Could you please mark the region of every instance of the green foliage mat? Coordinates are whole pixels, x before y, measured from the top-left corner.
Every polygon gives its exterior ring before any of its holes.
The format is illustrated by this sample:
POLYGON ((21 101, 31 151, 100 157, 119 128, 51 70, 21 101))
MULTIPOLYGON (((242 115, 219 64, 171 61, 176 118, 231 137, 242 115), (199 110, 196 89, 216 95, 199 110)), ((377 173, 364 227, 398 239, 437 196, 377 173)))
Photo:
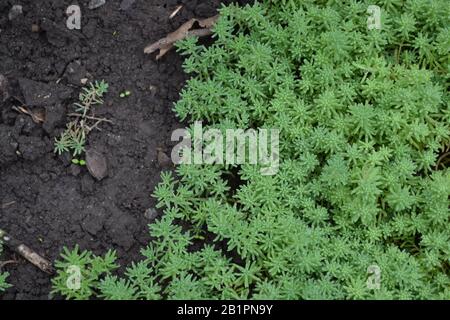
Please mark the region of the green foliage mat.
MULTIPOLYGON (((0 267, 0 293, 1 293, 10 287, 10 286, 6 281, 6 280, 9 275, 9 273, 5 272, 1 272, 2 271, 0 267)), ((3 245, 1 241, 0 242, 0 258, 2 257, 3 245)))
POLYGON ((371 1, 266 1, 242 8, 231 6, 222 8, 220 19, 215 27, 214 44, 206 48, 198 43, 196 38, 189 38, 178 45, 180 53, 187 56, 183 68, 194 76, 187 84, 175 109, 181 120, 201 120, 210 128, 280 128, 280 169, 275 176, 262 176, 258 166, 183 165, 178 167, 176 178, 166 172, 154 193, 165 213, 162 218, 150 226, 150 233, 156 240, 143 250, 144 260, 129 267, 124 280, 107 273, 85 298, 95 293, 105 298, 148 299, 235 299, 450 299, 450 232, 449 215, 450 171, 437 161, 442 150, 449 143, 450 111, 448 99, 450 37, 448 0, 381 0, 376 2, 381 8, 381 30, 367 30, 367 11, 371 1), (379 289, 368 286, 368 268, 374 265, 381 271, 379 289), (201 247, 192 244, 211 234, 214 241, 201 247), (215 244, 223 240, 226 244, 225 251, 215 244), (242 181, 237 188, 231 188, 231 181, 242 181))

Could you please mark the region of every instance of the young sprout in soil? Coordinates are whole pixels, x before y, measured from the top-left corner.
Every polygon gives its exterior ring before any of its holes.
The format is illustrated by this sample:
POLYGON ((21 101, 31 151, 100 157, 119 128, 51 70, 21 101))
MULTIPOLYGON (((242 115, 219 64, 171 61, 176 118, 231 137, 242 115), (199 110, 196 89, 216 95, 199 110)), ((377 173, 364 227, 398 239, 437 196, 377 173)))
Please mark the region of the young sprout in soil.
POLYGON ((72 151, 74 157, 81 154, 85 151, 86 132, 82 125, 78 125, 77 121, 72 121, 67 124, 67 129, 61 135, 59 140, 55 138, 55 148, 54 152, 60 155, 65 152, 72 151))
POLYGON ((71 152, 74 157, 81 155, 85 150, 86 138, 90 131, 96 127, 102 122, 112 122, 107 119, 93 117, 91 114, 91 110, 93 106, 103 104, 102 96, 108 91, 108 84, 103 80, 99 82, 96 81, 83 88, 79 96, 79 102, 75 104, 76 108, 75 113, 68 114, 70 116, 76 118, 68 123, 65 131, 60 135, 59 139, 55 137, 55 145, 54 152, 60 155, 65 152, 71 152))
POLYGON ((125 91, 120 93, 120 97, 123 98, 127 97, 131 95, 131 92, 127 90, 125 91))
POLYGON ((85 166, 86 165, 86 161, 82 159, 73 158, 71 162, 74 164, 82 166, 85 166))
POLYGON ((80 103, 75 103, 75 106, 77 106, 76 112, 82 112, 84 118, 92 106, 96 104, 103 104, 102 96, 107 92, 108 88, 108 84, 102 80, 101 82, 95 82, 94 84, 90 83, 88 87, 81 88, 83 89, 79 96, 80 103))

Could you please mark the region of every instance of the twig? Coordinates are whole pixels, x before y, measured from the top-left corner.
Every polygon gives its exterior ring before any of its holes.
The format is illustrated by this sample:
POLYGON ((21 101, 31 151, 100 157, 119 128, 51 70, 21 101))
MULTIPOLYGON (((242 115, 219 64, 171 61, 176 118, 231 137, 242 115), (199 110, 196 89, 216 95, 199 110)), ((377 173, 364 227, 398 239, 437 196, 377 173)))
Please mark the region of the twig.
POLYGON ((54 269, 51 263, 39 255, 27 246, 15 239, 8 235, 4 230, 0 229, 0 238, 7 247, 16 252, 41 270, 49 274, 54 274, 54 269))
POLYGON ((0 270, 4 268, 6 265, 11 264, 16 264, 20 263, 16 260, 10 260, 6 261, 0 262, 0 270))
POLYGON ((172 19, 183 7, 183 5, 178 5, 180 6, 177 6, 175 10, 170 14, 169 19, 172 19))
POLYGON ((103 130, 99 128, 98 125, 104 121, 101 119, 100 119, 92 126, 85 125, 86 128, 89 132, 93 130, 93 129, 97 129, 97 130, 101 131, 103 130))
POLYGON ((105 122, 113 124, 113 121, 110 120, 105 118, 99 118, 94 116, 84 115, 77 113, 71 113, 67 116, 77 117, 81 127, 87 133, 91 132, 94 129, 98 129, 96 130, 102 131, 98 126, 100 123, 105 122), (89 120, 98 120, 91 126, 87 125, 84 120, 79 120, 80 118, 85 119, 85 118, 89 120))
MULTIPOLYGON (((97 120, 103 122, 113 123, 113 121, 105 118, 97 118, 99 117, 90 116, 86 115, 86 116, 83 117, 91 120, 97 120)), ((71 116, 82 117, 84 116, 83 115, 76 113, 69 113, 68 116, 71 116)))
POLYGON ((1 205, 1 208, 4 209, 9 206, 17 202, 15 201, 10 201, 12 202, 5 203, 1 205))

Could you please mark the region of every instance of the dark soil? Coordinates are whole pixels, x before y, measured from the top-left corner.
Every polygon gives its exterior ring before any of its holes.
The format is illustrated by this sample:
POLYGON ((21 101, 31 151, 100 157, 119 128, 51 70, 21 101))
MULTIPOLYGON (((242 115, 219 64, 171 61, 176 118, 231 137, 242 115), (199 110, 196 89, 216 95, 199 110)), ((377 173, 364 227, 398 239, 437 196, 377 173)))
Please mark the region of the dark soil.
MULTIPOLYGON (((159 179, 162 168, 157 161, 157 147, 169 154, 171 146, 170 135, 175 128, 181 127, 171 110, 187 77, 181 69, 182 58, 172 51, 159 61, 152 56, 144 55, 143 48, 174 30, 189 18, 196 17, 202 18, 214 15, 220 0, 138 0, 134 1, 106 0, 106 4, 94 10, 88 9, 88 0, 77 1, 69 0, 0 0, 0 75, 6 77, 8 84, 0 86, 0 122, 0 227, 51 261, 58 258, 63 246, 72 247, 76 244, 97 254, 102 254, 111 248, 116 249, 122 266, 140 258, 139 251, 149 240, 147 225, 154 219, 156 215, 144 215, 146 210, 154 207, 155 202, 151 195, 159 179), (88 137, 88 147, 106 156, 109 176, 100 181, 95 180, 84 167, 72 165, 68 156, 56 156, 53 152, 53 141, 65 127, 67 116, 78 96, 83 78, 91 80, 104 80, 110 84, 104 105, 95 107, 96 116, 109 118, 114 124, 101 124, 101 131, 93 131, 88 137), (82 30, 66 29, 66 7, 78 3, 82 11, 82 30), (24 105, 36 113, 44 111, 46 115, 45 124, 35 123, 30 116, 12 109, 24 105), (14 4, 23 5, 23 14, 10 21, 7 14, 14 4), (180 3, 185 6, 172 20, 168 16, 180 3), (130 97, 120 98, 119 93, 125 90, 131 91, 130 97)), ((48 299, 51 288, 50 277, 7 249, 1 260, 18 259, 18 264, 9 264, 2 269, 10 273, 9 282, 14 286, 3 295, 2 299, 48 299)))

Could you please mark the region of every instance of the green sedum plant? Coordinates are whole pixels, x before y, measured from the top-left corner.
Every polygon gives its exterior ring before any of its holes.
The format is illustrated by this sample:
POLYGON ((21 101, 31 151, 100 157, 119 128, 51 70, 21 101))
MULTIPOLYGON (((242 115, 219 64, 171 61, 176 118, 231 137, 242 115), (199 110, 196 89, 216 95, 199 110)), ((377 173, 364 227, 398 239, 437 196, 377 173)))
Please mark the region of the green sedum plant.
POLYGON ((233 5, 221 9, 221 16, 214 28, 214 44, 206 48, 191 37, 178 44, 179 52, 187 57, 183 68, 194 76, 188 81, 174 109, 182 121, 205 121, 206 127, 219 129, 280 128, 280 169, 275 176, 262 176, 258 166, 181 165, 175 175, 163 172, 161 181, 154 194, 165 215, 150 226, 150 233, 154 240, 142 252, 145 259, 129 267, 125 278, 108 277, 99 288, 101 298, 117 299, 450 299, 450 169, 437 169, 439 153, 450 142, 449 71, 449 7, 445 1, 407 0, 380 1, 382 30, 367 30, 367 11, 370 1, 286 1, 264 1, 241 8, 233 5), (370 267, 376 265, 380 271, 380 287, 368 286, 370 267))
POLYGON ((1 273, 0 274, 0 293, 4 291, 10 287, 11 287, 7 282, 7 280, 6 280, 9 275, 9 273, 5 272, 1 273))
MULTIPOLYGON (((1 293, 7 289, 11 287, 12 286, 8 284, 6 279, 8 278, 9 274, 8 272, 0 272, 0 293, 1 293)), ((0 240, 0 258, 2 254, 2 243, 0 240)))
POLYGON ((97 256, 88 251, 80 251, 77 244, 73 250, 64 247, 61 256, 62 259, 55 262, 55 267, 57 271, 56 275, 52 280, 53 289, 51 293, 62 295, 68 299, 85 300, 96 294, 97 287, 119 266, 116 263, 116 255, 115 251, 108 251, 104 257, 97 256))
POLYGON ((71 121, 67 124, 66 129, 60 136, 59 139, 55 137, 54 152, 60 155, 66 152, 71 152, 74 157, 79 156, 85 152, 85 146, 87 137, 90 131, 101 122, 107 119, 99 119, 91 116, 91 110, 93 106, 103 104, 102 96, 108 91, 109 85, 104 80, 96 81, 83 88, 79 96, 79 102, 75 103, 76 113, 70 115, 77 118, 71 121), (90 123, 94 120, 98 121, 92 125, 90 123))

